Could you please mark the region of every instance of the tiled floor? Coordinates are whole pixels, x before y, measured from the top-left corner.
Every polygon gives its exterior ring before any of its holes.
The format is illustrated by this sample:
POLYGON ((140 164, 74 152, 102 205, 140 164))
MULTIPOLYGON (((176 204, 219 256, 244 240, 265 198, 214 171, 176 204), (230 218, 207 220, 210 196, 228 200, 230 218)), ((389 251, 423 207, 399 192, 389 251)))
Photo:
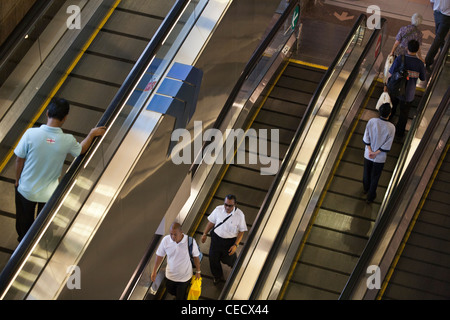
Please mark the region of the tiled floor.
POLYGON ((423 16, 423 20, 422 24, 425 25, 434 26, 432 7, 429 0, 394 0, 396 1, 388 0, 323 0, 324 4, 330 5, 362 11, 366 11, 369 6, 376 5, 380 8, 382 16, 387 18, 391 17, 401 20, 410 21, 410 17, 415 13, 419 13, 423 16))

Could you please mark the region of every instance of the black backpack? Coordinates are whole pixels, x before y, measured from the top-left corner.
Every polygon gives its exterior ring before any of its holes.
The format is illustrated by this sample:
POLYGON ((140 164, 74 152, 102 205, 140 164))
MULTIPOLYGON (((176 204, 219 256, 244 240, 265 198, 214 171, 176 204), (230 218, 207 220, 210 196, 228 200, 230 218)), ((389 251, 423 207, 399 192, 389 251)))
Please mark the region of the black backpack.
MULTIPOLYGON (((193 238, 188 236, 188 247, 190 259, 192 264, 193 268, 195 268, 194 259, 192 252, 193 246, 193 238)), ((202 253, 198 244, 197 243, 198 251, 200 252, 199 259, 201 263, 203 257, 203 253, 202 253)))
POLYGON ((396 97, 404 97, 406 93, 406 88, 408 77, 408 73, 405 64, 405 57, 406 56, 402 55, 402 62, 400 68, 395 72, 392 75, 388 80, 387 85, 388 91, 391 96, 396 97))

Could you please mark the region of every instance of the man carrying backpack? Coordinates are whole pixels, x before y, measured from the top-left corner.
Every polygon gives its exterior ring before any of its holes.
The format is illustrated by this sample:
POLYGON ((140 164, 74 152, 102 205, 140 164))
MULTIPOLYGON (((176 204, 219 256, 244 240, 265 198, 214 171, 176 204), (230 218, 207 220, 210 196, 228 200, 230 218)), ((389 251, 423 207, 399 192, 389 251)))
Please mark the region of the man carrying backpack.
MULTIPOLYGON (((164 257, 167 256, 167 265, 165 273, 166 279, 167 279, 166 288, 169 293, 175 296, 177 300, 185 300, 192 277, 193 271, 188 244, 188 236, 183 234, 180 224, 175 222, 172 225, 170 229, 170 234, 163 238, 160 245, 157 250, 156 255, 156 259, 153 271, 151 275, 151 280, 154 282, 156 278, 157 271, 164 257)), ((200 253, 197 244, 193 238, 192 254, 196 270, 196 277, 198 280, 201 276, 200 265, 200 253)))
MULTIPOLYGON (((390 92, 393 107, 392 110, 392 116, 394 116, 398 105, 399 106, 400 112, 399 119, 396 125, 396 136, 400 138, 404 136, 406 126, 410 107, 414 99, 416 87, 417 79, 424 81, 426 76, 424 63, 416 56, 420 46, 419 42, 415 40, 410 40, 408 43, 408 50, 406 55, 397 56, 389 71, 392 75, 401 70, 403 62, 406 70, 406 86, 402 93, 396 93, 390 92)), ((389 92, 389 81, 384 90, 389 92)))

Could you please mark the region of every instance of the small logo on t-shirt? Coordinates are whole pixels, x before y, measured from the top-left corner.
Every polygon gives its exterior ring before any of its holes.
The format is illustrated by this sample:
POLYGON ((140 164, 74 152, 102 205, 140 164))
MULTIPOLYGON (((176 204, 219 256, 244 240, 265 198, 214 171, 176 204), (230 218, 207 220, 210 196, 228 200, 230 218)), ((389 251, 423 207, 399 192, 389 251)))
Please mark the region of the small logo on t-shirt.
POLYGON ((55 139, 51 138, 47 138, 47 140, 46 140, 48 144, 54 144, 56 142, 55 139))

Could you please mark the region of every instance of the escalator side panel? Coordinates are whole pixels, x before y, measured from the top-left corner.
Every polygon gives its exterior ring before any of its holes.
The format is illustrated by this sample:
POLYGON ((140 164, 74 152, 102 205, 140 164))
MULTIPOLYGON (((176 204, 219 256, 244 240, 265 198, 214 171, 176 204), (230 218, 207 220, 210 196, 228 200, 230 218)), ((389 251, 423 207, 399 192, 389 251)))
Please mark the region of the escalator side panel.
POLYGON ((433 299, 437 300, 450 299, 450 190, 449 186, 450 168, 450 157, 448 152, 433 183, 403 251, 394 270, 393 274, 383 295, 382 299, 433 299))

